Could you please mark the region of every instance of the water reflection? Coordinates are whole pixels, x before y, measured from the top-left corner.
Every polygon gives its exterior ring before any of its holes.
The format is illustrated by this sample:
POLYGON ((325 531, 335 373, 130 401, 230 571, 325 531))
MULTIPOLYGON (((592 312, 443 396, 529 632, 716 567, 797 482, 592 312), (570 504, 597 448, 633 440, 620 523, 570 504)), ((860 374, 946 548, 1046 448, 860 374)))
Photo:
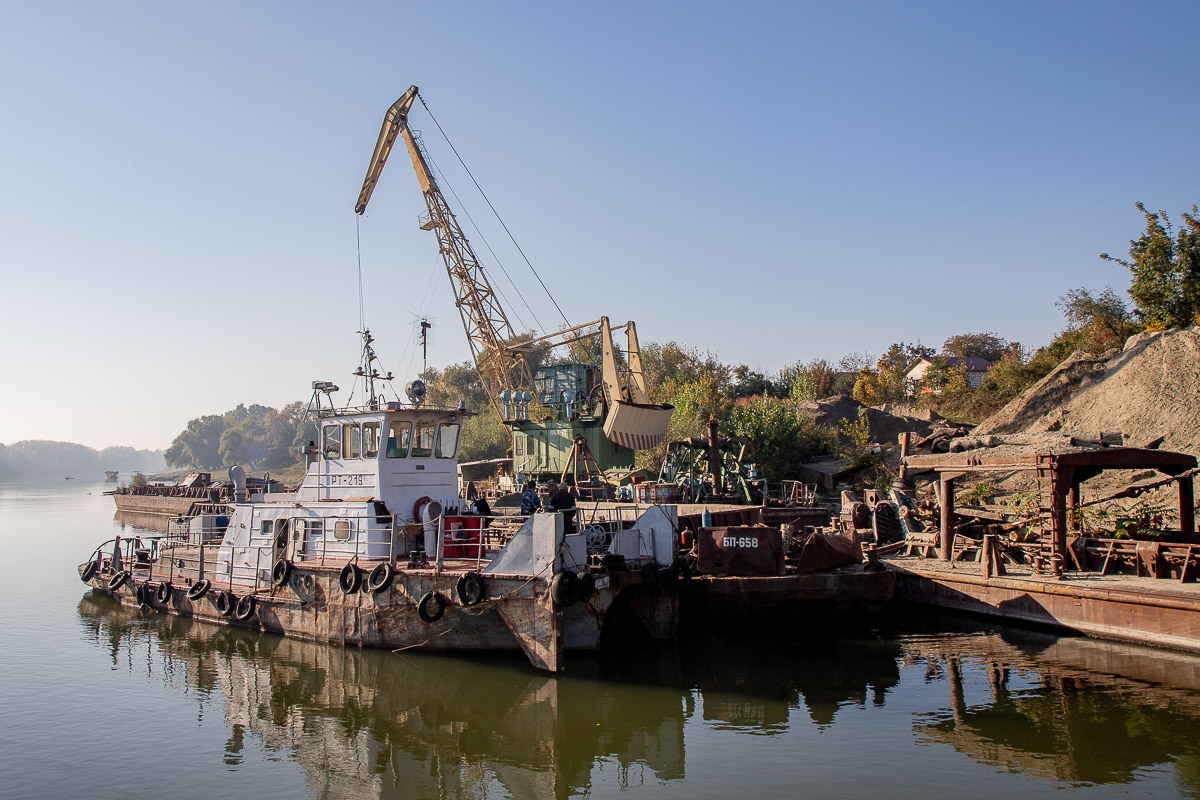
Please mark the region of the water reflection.
POLYGON ((1200 660, 1191 655, 1076 637, 1040 636, 1028 633, 938 633, 909 635, 904 644, 904 664, 924 669, 927 682, 939 681, 946 686, 947 707, 914 715, 914 730, 920 742, 946 744, 974 760, 1000 769, 1052 779, 1074 785, 1132 783, 1145 768, 1172 762, 1176 786, 1192 795, 1200 795, 1200 750, 1195 736, 1200 720, 1200 660))
POLYGON ((920 773, 967 758, 981 783, 995 772, 1016 772, 1046 783, 1130 784, 1148 769, 1169 764, 1178 789, 1200 795, 1200 759, 1193 739, 1200 715, 1200 658, 1086 640, 967 630, 913 630, 863 632, 839 637, 735 637, 681 642, 678 646, 636 649, 598 659, 576 658, 565 676, 553 677, 531 671, 521 657, 461 658, 341 648, 123 609, 102 594, 86 595, 78 605, 81 624, 117 668, 157 676, 175 690, 195 697, 199 715, 222 713, 228 733, 223 760, 232 769, 246 756, 248 740, 299 765, 316 796, 394 797, 465 796, 563 797, 596 793, 598 780, 627 786, 686 780, 686 745, 711 744, 709 737, 775 736, 837 727, 843 715, 897 716, 912 733, 908 741, 887 741, 892 752, 911 753, 920 773))

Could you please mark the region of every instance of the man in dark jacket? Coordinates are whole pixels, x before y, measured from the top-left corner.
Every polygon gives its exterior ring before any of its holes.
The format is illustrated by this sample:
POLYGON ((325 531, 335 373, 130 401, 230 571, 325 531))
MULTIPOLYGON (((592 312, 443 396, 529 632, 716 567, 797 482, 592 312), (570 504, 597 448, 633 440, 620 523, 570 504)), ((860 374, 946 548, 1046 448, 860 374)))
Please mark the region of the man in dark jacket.
POLYGON ((576 507, 575 500, 568 487, 564 485, 560 486, 553 478, 549 482, 550 492, 548 502, 549 510, 562 512, 564 523, 564 534, 572 534, 576 532, 575 518, 576 514, 576 507))

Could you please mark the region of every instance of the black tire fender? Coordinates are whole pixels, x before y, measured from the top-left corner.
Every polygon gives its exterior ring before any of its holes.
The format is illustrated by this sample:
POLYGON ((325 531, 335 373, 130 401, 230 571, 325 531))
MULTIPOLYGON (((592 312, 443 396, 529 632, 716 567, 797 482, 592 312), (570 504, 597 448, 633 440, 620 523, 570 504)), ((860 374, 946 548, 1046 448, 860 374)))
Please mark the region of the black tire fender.
POLYGON ((586 603, 591 599, 595 591, 595 578, 590 571, 582 571, 577 574, 577 585, 575 599, 579 602, 586 603))
POLYGON ((674 589, 681 592, 687 590, 692 580, 692 572, 687 562, 683 559, 677 559, 671 566, 667 574, 669 585, 674 589))
POLYGON ((233 612, 237 604, 237 599, 230 590, 224 590, 217 594, 214 603, 216 609, 221 616, 229 617, 233 612))
POLYGON ((479 603, 484 599, 486 591, 486 585, 483 577, 480 573, 472 571, 461 576, 456 583, 456 593, 463 606, 472 606, 479 603))
POLYGON ((115 591, 121 588, 129 579, 131 577, 129 572, 124 569, 113 574, 108 581, 108 587, 110 591, 115 591))
POLYGON ((356 592, 361 588, 363 577, 363 571, 353 563, 347 563, 343 569, 339 577, 339 583, 344 593, 348 595, 356 592))
POLYGON ((255 615, 257 608, 256 599, 254 595, 245 595, 237 601, 236 608, 234 614, 237 619, 241 621, 247 621, 255 615))
POLYGON ((287 585, 291 576, 293 568, 291 562, 286 559, 281 558, 274 563, 272 570, 272 584, 277 587, 283 587, 287 585))
POLYGON ((160 604, 167 604, 171 600, 173 592, 173 588, 170 582, 164 581, 159 584, 156 593, 156 598, 160 604))
POLYGON ((573 604, 577 598, 579 579, 575 572, 566 571, 555 574, 550 583, 550 592, 553 602, 560 607, 565 608, 573 604))
POLYGON ((186 594, 189 600, 196 601, 202 598, 208 592, 211 587, 211 582, 206 579, 201 579, 195 583, 188 589, 186 594))
POLYGON ((371 572, 367 580, 367 586, 372 593, 379 593, 385 591, 390 588, 395 576, 395 570, 391 563, 386 562, 376 566, 371 572))
POLYGON ((150 593, 149 588, 146 584, 137 584, 134 590, 134 596, 140 606, 149 606, 149 601, 148 603, 150 593))
POLYGON ((444 614, 446 606, 446 599, 438 592, 430 591, 425 594, 418 603, 418 614, 423 621, 429 624, 436 622, 441 619, 444 614))
POLYGON ((81 581, 88 582, 93 578, 94 578, 99 569, 98 565, 96 561, 90 561, 83 569, 80 575, 81 581))

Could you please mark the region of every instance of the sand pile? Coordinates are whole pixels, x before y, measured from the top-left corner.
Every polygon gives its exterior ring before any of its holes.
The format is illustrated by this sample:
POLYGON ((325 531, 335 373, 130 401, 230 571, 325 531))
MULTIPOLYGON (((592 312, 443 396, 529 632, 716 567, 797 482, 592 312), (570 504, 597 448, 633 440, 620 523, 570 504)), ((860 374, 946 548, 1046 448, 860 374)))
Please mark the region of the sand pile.
POLYGON ((930 410, 911 405, 886 404, 876 407, 866 407, 849 396, 836 395, 831 397, 805 402, 799 405, 799 412, 806 416, 818 427, 826 427, 840 430, 840 423, 844 420, 855 421, 858 417, 860 410, 865 408, 873 440, 882 444, 895 444, 899 433, 910 430, 918 435, 926 435, 944 419, 930 410))
POLYGON ((974 435, 1037 434, 1051 432, 1095 438, 1104 430, 1124 433, 1126 446, 1142 446, 1162 437, 1161 448, 1200 455, 1200 327, 1141 334, 1129 338, 1122 351, 1102 356, 1074 355, 975 429, 974 435))

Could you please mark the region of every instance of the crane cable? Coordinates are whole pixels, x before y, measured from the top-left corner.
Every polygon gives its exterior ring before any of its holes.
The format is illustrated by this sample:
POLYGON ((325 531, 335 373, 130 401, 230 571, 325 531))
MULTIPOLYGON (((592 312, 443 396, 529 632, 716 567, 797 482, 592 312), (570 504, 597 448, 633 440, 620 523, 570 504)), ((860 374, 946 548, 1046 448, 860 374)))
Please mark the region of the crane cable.
POLYGON ((480 193, 533 274, 558 312, 567 328, 571 327, 561 308, 549 291, 544 282, 487 196, 434 116, 429 109, 422 96, 418 92, 418 97, 426 111, 480 193))
MULTIPOLYGON (((532 317, 538 329, 543 327, 541 321, 533 310, 486 237, 475 221, 466 206, 458 196, 454 188, 432 155, 426 152, 426 157, 433 171, 437 173, 439 184, 447 187, 458 206, 461 214, 465 215, 471 226, 498 266, 511 287, 532 317)), ((524 321, 515 305, 509 302, 500 285, 497 283, 490 288, 499 296, 503 308, 514 316, 522 328, 531 328, 524 321)), ((486 272, 482 264, 477 264, 480 270, 486 272)))

